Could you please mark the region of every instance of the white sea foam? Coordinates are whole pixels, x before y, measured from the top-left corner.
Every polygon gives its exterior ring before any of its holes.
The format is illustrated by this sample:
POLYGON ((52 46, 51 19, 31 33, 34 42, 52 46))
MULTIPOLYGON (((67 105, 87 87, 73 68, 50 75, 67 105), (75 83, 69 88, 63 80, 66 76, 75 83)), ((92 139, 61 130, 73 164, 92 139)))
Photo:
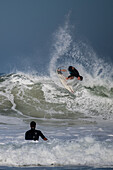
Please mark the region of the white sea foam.
POLYGON ((94 138, 86 136, 76 140, 70 140, 52 139, 45 143, 43 141, 42 143, 38 142, 21 142, 22 138, 21 137, 16 140, 12 138, 10 139, 12 142, 5 144, 0 144, 1 145, 0 156, 0 165, 9 166, 32 166, 43 165, 47 166, 54 165, 58 166, 59 165, 91 165, 102 166, 106 165, 108 166, 112 165, 113 159, 113 149, 112 145, 107 146, 107 142, 105 143, 97 141, 94 138))

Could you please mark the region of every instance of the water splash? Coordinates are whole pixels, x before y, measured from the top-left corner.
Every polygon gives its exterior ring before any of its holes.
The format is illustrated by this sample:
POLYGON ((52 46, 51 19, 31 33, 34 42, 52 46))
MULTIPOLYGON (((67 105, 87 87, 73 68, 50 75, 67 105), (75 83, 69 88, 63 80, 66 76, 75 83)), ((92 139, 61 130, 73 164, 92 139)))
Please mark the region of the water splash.
POLYGON ((53 48, 52 48, 50 65, 49 69, 51 78, 56 82, 56 69, 60 66, 65 66, 67 69, 69 65, 73 65, 74 66, 78 69, 80 73, 84 78, 83 84, 86 86, 90 86, 92 87, 96 85, 102 86, 103 85, 112 88, 113 76, 113 65, 109 63, 105 63, 104 60, 99 57, 94 50, 89 44, 79 40, 75 42, 73 39, 71 32, 71 27, 69 23, 69 20, 67 20, 63 26, 58 28, 58 29, 54 34, 53 39, 53 48))

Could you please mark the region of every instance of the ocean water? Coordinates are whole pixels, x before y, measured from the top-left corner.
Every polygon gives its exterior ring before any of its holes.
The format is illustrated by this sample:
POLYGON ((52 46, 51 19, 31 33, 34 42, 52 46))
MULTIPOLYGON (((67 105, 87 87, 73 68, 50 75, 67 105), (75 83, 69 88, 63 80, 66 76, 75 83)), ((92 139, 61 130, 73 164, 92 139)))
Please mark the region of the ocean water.
POLYGON ((1 74, 0 79, 0 169, 52 169, 57 170, 74 169, 78 169, 82 170, 87 169, 89 170, 113 169, 113 74, 112 76, 113 70, 112 63, 106 63, 101 59, 99 57, 89 45, 83 42, 75 42, 72 38, 68 24, 66 22, 64 26, 59 28, 54 35, 54 40, 51 53, 51 57, 49 65, 49 75, 36 73, 25 73, 17 71, 17 72, 9 74, 1 74), (61 66, 66 68, 70 65, 74 65, 85 79, 81 82, 75 79, 68 82, 73 86, 74 94, 72 94, 65 89, 60 82, 56 74, 57 67, 61 66), (30 128, 29 125, 32 120, 36 121, 38 130, 39 128, 48 139, 48 141, 43 141, 41 138, 38 142, 30 141, 25 141, 25 132, 30 128))

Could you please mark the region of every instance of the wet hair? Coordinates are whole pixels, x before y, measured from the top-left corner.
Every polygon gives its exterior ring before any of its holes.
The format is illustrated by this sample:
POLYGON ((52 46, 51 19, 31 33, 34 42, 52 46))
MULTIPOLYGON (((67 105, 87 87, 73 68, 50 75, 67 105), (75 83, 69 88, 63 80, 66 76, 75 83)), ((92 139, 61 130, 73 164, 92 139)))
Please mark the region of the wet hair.
POLYGON ((71 71, 72 70, 72 66, 69 66, 68 69, 68 71, 71 71))
POLYGON ((30 123, 30 127, 35 127, 36 125, 37 124, 33 121, 30 123))
POLYGON ((83 77, 81 76, 79 76, 81 81, 83 80, 83 77))

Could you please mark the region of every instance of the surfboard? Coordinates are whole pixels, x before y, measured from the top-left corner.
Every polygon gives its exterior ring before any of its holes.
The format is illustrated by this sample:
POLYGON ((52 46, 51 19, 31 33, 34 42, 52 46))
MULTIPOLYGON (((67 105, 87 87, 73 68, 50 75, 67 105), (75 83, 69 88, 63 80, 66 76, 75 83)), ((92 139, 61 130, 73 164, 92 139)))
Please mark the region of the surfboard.
POLYGON ((74 93, 74 91, 71 85, 68 85, 67 82, 66 77, 65 77, 60 69, 56 69, 58 70, 56 71, 60 81, 64 87, 64 88, 68 90, 69 92, 74 93))

